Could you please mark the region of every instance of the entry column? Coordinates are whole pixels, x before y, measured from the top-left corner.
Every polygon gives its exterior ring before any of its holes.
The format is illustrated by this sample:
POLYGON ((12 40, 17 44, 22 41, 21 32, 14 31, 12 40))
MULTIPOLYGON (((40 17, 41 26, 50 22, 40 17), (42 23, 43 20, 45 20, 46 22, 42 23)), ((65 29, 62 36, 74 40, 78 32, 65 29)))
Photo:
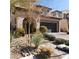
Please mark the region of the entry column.
POLYGON ((23 28, 23 22, 24 18, 22 17, 17 17, 16 20, 16 28, 23 28))

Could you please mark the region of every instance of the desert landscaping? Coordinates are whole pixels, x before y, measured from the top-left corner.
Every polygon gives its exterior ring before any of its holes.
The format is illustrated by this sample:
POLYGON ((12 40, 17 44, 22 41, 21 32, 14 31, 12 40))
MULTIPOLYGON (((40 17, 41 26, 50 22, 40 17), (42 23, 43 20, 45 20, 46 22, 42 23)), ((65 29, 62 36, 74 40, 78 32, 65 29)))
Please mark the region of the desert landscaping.
POLYGON ((10 11, 11 9, 10 19, 11 17, 10 22, 10 59, 69 59, 69 32, 69 14, 68 10, 62 11, 57 10, 53 10, 53 9, 42 5, 36 4, 34 4, 38 2, 38 0, 22 0, 24 1, 18 0, 11 0, 11 7, 10 11))

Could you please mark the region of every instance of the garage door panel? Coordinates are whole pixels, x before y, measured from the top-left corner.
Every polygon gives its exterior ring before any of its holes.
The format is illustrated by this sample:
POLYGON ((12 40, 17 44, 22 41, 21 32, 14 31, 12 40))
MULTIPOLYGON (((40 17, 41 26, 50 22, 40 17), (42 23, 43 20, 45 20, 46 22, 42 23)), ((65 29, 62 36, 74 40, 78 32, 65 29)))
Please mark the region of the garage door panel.
POLYGON ((47 27, 49 31, 53 32, 57 32, 57 23, 51 23, 41 22, 41 26, 46 26, 47 27))

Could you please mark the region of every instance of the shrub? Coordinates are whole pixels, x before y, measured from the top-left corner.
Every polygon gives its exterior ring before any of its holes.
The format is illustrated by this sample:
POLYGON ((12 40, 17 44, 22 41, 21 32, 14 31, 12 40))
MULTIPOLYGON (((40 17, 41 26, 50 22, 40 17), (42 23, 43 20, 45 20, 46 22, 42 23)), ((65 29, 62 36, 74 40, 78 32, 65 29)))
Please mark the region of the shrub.
POLYGON ((32 39, 32 43, 34 43, 37 48, 41 43, 43 39, 43 35, 41 33, 37 34, 38 33, 34 34, 33 33, 32 39))
POLYGON ((44 33, 48 31, 47 27, 45 26, 40 26, 40 32, 44 33))
POLYGON ((15 38, 17 38, 21 36, 24 36, 25 32, 26 31, 22 28, 18 28, 15 32, 14 34, 15 38))
POLYGON ((69 46, 69 40, 66 40, 61 38, 57 38, 53 43, 59 45, 60 44, 64 44, 68 46, 69 46))
POLYGON ((45 33, 44 32, 44 37, 48 39, 46 40, 53 41, 56 39, 55 36, 49 35, 45 33))
POLYGON ((58 45, 59 44, 64 44, 65 43, 65 39, 59 38, 57 38, 54 43, 58 45))
POLYGON ((40 46, 42 47, 38 47, 37 52, 38 50, 38 54, 36 55, 37 59, 46 59, 50 57, 51 57, 52 52, 53 52, 52 48, 51 48, 44 46, 40 46))
POLYGON ((65 43, 65 45, 69 46, 69 40, 66 40, 65 43))

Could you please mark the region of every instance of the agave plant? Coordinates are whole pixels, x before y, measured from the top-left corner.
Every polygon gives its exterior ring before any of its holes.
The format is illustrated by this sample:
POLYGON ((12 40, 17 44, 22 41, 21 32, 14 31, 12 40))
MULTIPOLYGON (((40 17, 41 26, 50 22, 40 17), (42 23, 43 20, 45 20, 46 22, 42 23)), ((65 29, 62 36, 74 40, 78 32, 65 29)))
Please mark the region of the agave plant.
POLYGON ((43 39, 44 39, 42 34, 41 33, 39 34, 34 34, 32 37, 32 42, 35 46, 36 48, 42 43, 43 39))

